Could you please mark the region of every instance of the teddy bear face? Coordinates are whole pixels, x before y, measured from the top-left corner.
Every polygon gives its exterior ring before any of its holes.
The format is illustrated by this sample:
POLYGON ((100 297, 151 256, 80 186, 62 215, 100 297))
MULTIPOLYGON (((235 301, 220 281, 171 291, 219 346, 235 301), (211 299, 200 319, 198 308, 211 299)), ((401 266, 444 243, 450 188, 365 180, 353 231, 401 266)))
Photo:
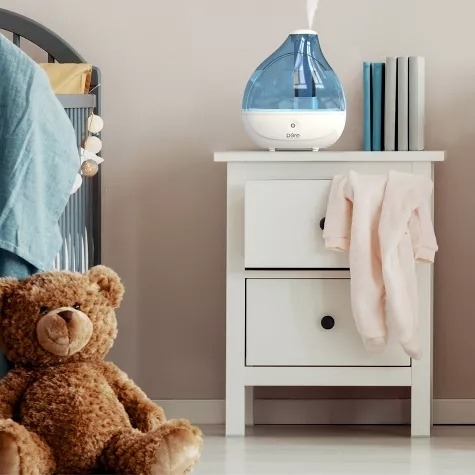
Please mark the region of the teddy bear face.
POLYGON ((22 281, 11 279, 0 279, 0 345, 6 356, 13 363, 27 365, 44 365, 83 361, 93 359, 102 359, 109 351, 117 334, 117 325, 114 309, 119 306, 124 290, 119 278, 113 271, 103 266, 93 267, 87 274, 64 272, 48 272, 36 274, 22 281))

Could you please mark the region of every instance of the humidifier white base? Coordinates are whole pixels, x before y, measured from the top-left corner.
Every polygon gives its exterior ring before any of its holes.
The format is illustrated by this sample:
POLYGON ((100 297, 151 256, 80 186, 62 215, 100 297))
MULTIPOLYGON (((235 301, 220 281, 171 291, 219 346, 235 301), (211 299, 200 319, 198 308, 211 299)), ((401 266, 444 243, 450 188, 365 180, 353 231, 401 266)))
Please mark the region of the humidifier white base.
POLYGON ((242 111, 243 120, 246 130, 250 137, 258 146, 272 151, 279 150, 311 150, 315 151, 329 147, 338 141, 344 130, 346 122, 346 111, 292 111, 259 110, 255 111, 242 111))

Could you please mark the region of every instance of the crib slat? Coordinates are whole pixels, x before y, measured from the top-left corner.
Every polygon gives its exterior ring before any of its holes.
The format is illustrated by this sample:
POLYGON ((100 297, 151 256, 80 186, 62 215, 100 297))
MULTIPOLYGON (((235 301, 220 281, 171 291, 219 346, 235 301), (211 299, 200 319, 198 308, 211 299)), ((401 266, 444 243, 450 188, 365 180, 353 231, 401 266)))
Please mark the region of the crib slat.
MULTIPOLYGON (((58 257, 58 263, 61 269, 73 271, 86 272, 90 266, 97 264, 95 257, 97 253, 94 228, 95 220, 95 208, 98 203, 93 199, 97 196, 95 192, 94 179, 84 177, 82 186, 75 194, 70 196, 67 206, 60 220, 60 228, 63 239, 63 245, 58 257)), ((77 106, 72 95, 69 101, 62 97, 62 103, 75 129, 78 148, 82 146, 82 142, 87 134, 87 119, 94 110, 89 106, 77 106)), ((78 158, 78 171, 80 166, 79 157, 78 158)))
POLYGON ((13 33, 13 43, 18 47, 20 47, 21 37, 17 33, 13 33))
POLYGON ((55 62, 55 58, 52 55, 48 53, 48 63, 53 63, 55 62))

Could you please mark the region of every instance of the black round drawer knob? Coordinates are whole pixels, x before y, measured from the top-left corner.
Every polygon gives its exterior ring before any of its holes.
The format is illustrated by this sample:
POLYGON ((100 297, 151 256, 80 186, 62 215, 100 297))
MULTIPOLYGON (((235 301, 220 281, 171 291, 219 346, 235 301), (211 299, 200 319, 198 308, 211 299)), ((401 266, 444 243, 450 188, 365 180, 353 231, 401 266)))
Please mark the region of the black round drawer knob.
POLYGON ((325 218, 322 218, 320 222, 320 226, 321 230, 324 230, 325 224, 325 218))
POLYGON ((330 330, 334 328, 335 324, 335 321, 333 317, 329 316, 326 316, 322 318, 321 323, 322 327, 326 330, 330 330))

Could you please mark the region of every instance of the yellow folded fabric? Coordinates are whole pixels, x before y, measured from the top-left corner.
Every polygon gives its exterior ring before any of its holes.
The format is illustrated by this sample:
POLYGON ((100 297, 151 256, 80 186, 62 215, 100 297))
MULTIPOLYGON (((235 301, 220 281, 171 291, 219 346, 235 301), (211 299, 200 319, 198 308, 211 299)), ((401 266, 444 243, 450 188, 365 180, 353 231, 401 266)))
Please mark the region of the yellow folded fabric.
POLYGON ((56 63, 40 63, 40 65, 46 73, 49 78, 53 91, 57 94, 87 94, 90 89, 92 70, 92 65, 88 64, 56 63))

